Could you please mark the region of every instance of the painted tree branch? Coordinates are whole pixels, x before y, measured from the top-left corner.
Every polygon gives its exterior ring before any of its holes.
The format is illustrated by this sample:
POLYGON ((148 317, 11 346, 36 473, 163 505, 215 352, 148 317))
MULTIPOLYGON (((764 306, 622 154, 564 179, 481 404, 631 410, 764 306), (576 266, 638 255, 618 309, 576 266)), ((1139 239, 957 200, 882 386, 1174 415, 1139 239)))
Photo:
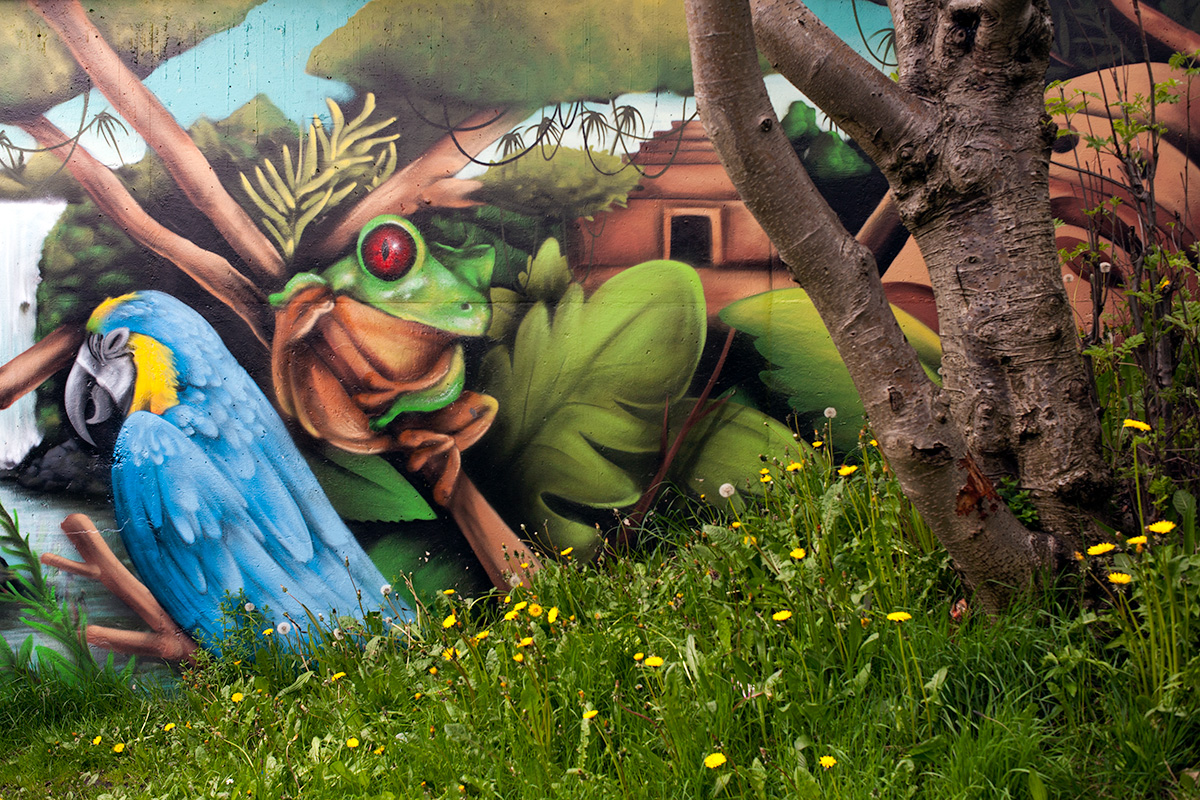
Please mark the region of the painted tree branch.
POLYGON ((44 554, 39 558, 43 564, 100 582, 151 627, 153 633, 124 630, 92 625, 87 626, 87 639, 90 644, 127 654, 157 657, 173 661, 189 660, 197 648, 196 642, 176 624, 144 585, 117 558, 87 515, 75 513, 69 516, 62 522, 62 528, 84 561, 77 562, 55 554, 44 554))
POLYGON ((877 437, 905 491, 989 609, 1001 607, 1013 587, 1026 587, 1049 558, 1052 539, 1026 531, 1009 512, 975 462, 948 411, 943 394, 928 379, 890 311, 871 253, 848 234, 812 184, 776 120, 759 73, 749 8, 743 0, 688 0, 688 20, 697 101, 703 121, 736 188, 776 246, 792 274, 807 291, 848 368, 877 437))
POLYGON ((141 245, 173 263, 237 313, 247 323, 257 340, 268 347, 273 323, 271 311, 259 289, 220 256, 204 249, 160 224, 145 212, 114 173, 80 147, 66 149, 58 146, 67 139, 66 135, 44 117, 20 123, 21 127, 58 158, 66 158, 66 166, 104 214, 141 245))
POLYGON ((894 159, 899 142, 922 136, 935 121, 921 103, 859 55, 828 28, 799 0, 753 0, 753 15, 757 45, 775 68, 853 138, 876 163, 881 165, 894 159))
POLYGON ((62 325, 37 343, 8 362, 0 366, 0 410, 7 408, 30 391, 34 390, 53 375, 71 364, 85 337, 84 327, 80 325, 62 325))
MULTIPOLYGON (((303 254, 305 259, 323 263, 337 257, 351 245, 364 225, 376 216, 386 213, 405 215, 449 202, 452 197, 460 203, 462 198, 454 191, 443 191, 438 183, 451 178, 489 145, 525 118, 525 112, 489 109, 474 114, 459 125, 458 130, 443 137, 418 158, 394 174, 346 213, 330 231, 313 237, 314 249, 303 254)), ((475 187, 456 183, 454 189, 475 187)))
POLYGON ((1156 9, 1134 0, 1109 0, 1110 5, 1136 29, 1144 30, 1149 38, 1169 48, 1175 52, 1191 53, 1200 50, 1200 33, 1195 32, 1180 24, 1156 9))
POLYGON ((157 98, 124 63, 91 22, 78 0, 28 0, 29 4, 41 15, 69 49, 80 66, 118 112, 156 152, 176 183, 188 198, 213 224, 250 268, 261 277, 280 283, 286 276, 281 256, 238 203, 230 196, 199 149, 157 98))
POLYGON ((502 592, 528 581, 529 575, 543 567, 531 547, 517 537, 464 473, 460 473, 446 506, 495 587, 502 592))

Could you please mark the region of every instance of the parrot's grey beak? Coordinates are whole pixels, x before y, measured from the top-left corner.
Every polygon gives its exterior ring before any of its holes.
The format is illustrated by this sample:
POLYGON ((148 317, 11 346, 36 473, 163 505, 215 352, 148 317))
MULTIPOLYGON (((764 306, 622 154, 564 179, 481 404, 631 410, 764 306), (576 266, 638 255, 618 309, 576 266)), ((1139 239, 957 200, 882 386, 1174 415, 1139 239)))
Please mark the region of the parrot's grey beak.
POLYGON ((111 420, 123 422, 132 400, 136 376, 136 370, 128 344, 130 332, 128 328, 119 328, 105 335, 92 333, 80 348, 74 365, 67 379, 65 390, 65 405, 68 418, 77 433, 92 446, 98 446, 93 436, 93 431, 111 420))

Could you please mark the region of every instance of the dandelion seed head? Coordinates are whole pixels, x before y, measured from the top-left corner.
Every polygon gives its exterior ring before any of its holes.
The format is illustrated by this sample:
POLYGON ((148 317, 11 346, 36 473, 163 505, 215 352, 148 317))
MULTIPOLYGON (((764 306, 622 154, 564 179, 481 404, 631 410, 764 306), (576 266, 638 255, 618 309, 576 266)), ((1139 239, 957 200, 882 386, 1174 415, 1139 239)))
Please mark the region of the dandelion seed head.
POLYGON ((718 490, 718 494, 723 498, 727 499, 733 496, 736 492, 735 487, 730 483, 722 483, 718 490))

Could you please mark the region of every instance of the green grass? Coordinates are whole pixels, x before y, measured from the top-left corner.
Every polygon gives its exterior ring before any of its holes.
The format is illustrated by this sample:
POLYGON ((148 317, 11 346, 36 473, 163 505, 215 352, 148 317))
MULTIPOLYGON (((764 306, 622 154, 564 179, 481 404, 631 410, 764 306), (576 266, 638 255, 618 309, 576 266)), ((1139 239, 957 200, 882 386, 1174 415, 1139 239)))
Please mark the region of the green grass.
MULTIPOLYGON (((682 505, 657 517, 654 539, 636 553, 605 555, 598 564, 554 563, 510 597, 443 595, 407 630, 373 617, 363 627, 331 620, 298 656, 281 647, 278 632, 264 637, 261 617, 230 601, 233 634, 222 659, 187 672, 174 687, 149 691, 120 684, 66 687, 50 675, 16 674, 0 687, 0 798, 546 798, 675 797, 818 798, 1065 798, 1196 797, 1187 773, 1200 765, 1200 708, 1193 685, 1145 692, 1145 675, 1114 611, 1079 613, 1072 588, 1034 598, 998 618, 951 614, 962 591, 944 556, 904 501, 871 446, 865 444, 850 475, 822 456, 788 472, 786 461, 748 482, 766 490, 759 500, 745 488, 722 509, 682 505), (704 759, 716 752, 727 761, 708 769, 704 759)), ((1182 659, 1196 654, 1195 641, 1179 645, 1182 659)))

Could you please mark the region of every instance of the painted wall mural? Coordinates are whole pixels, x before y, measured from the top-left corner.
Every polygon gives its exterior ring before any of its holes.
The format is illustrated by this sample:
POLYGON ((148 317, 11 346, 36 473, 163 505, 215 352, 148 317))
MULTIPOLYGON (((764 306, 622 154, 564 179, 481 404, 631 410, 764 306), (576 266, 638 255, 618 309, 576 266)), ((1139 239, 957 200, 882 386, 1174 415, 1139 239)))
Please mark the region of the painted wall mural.
MULTIPOLYGON (((182 659, 196 646, 219 648, 222 604, 234 597, 302 628, 327 614, 409 616, 414 601, 451 586, 469 594, 512 585, 548 558, 592 559, 610 544, 630 545, 656 502, 715 502, 722 483, 754 493, 763 457, 803 456, 815 439, 852 456, 865 422, 855 391, 811 305, 735 192, 696 118, 681 5, 664 0, 557 3, 406 0, 143 2, 6 1, 0 40, 0 394, 0 502, 37 522, 36 541, 71 593, 88 596, 90 642, 122 652, 182 659), (72 513, 65 536, 44 520, 72 513)), ((1082 330, 1120 309, 1120 257, 1138 246, 1120 207, 1095 225, 1096 181, 1117 168, 1084 146, 1106 112, 1065 99, 1148 91, 1144 68, 1109 76, 1130 32, 1104 30, 1115 50, 1087 49, 1105 12, 1122 20, 1124 0, 1096 0, 1059 21, 1056 152, 1053 190, 1068 283, 1082 330), (1105 282, 1091 279, 1109 252, 1105 282)), ((832 206, 876 253, 902 326, 933 377, 940 361, 936 313, 920 257, 897 221, 878 170, 775 75, 767 79, 785 131, 832 206)), ((1189 204, 1191 103, 1177 103, 1166 117, 1161 211, 1184 246, 1200 227, 1189 204)), ((888 13, 883 5, 825 0, 813 6, 834 29, 887 70, 888 13)), ((1166 4, 1147 28, 1157 57, 1198 44, 1183 11, 1166 4)), ((1158 65, 1156 75, 1176 74, 1190 100, 1188 65, 1158 65)), ((25 638, 15 620, 1 619, 8 640, 25 638)))

